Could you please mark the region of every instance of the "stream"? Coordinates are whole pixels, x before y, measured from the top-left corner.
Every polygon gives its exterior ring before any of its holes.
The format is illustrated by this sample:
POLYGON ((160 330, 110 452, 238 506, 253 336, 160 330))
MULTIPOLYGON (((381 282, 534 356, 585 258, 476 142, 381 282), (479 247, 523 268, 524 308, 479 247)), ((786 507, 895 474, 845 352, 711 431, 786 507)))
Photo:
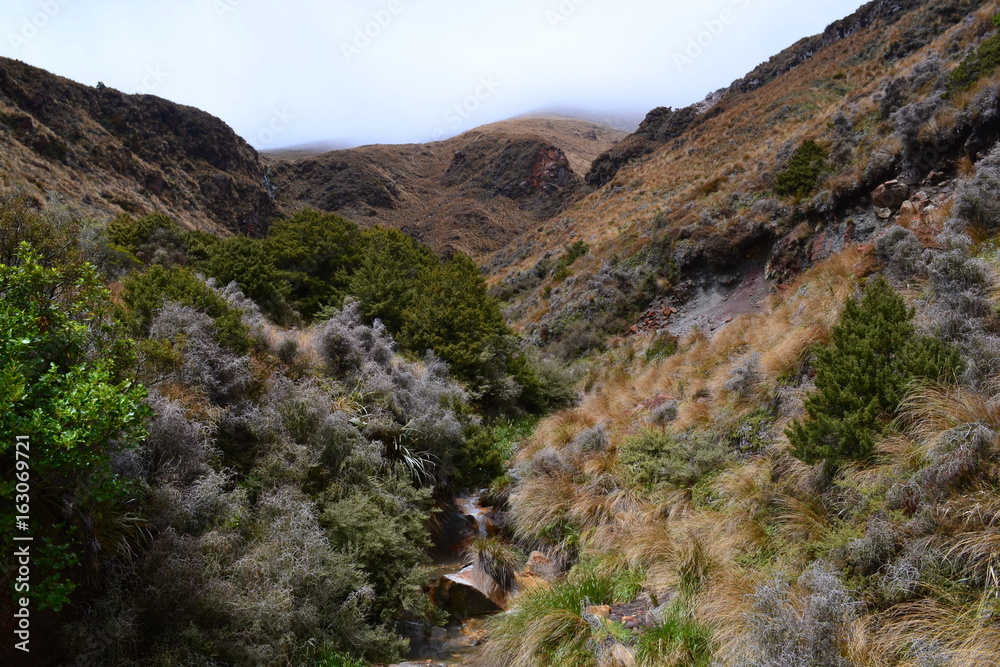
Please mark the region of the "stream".
POLYGON ((429 628, 424 624, 413 623, 406 627, 411 643, 411 649, 407 656, 407 661, 390 667, 408 667, 412 665, 458 667, 475 665, 485 633, 485 617, 500 610, 503 599, 498 599, 496 604, 491 604, 489 598, 502 598, 502 596, 483 594, 480 589, 490 590, 492 580, 468 562, 463 550, 473 537, 488 537, 491 527, 487 514, 492 510, 481 506, 479 495, 454 499, 455 509, 444 523, 446 527, 441 543, 432 555, 433 561, 428 566, 430 582, 429 592, 434 602, 450 613, 450 623, 444 628, 429 628))

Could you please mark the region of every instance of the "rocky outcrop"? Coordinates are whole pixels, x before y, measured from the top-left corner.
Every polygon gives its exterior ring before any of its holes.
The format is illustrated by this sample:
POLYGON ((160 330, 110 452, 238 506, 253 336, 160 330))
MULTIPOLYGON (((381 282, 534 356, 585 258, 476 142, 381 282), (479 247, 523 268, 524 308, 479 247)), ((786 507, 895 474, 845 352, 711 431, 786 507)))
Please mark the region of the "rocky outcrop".
POLYGON ((60 192, 61 203, 72 205, 91 215, 111 215, 159 211, 169 213, 190 228, 221 229, 258 235, 264 233, 276 213, 266 186, 266 171, 255 150, 222 121, 205 112, 149 95, 129 95, 102 85, 91 88, 17 61, 0 58, 0 166, 15 184, 34 182, 60 192))
POLYGON ((677 110, 663 107, 655 109, 648 114, 637 131, 613 148, 600 156, 592 163, 590 171, 586 175, 587 184, 596 187, 600 187, 610 182, 622 167, 632 161, 649 154, 664 144, 682 135, 703 110, 708 110, 704 104, 677 110))
POLYGON ((574 199, 581 182, 570 166, 565 152, 537 136, 511 137, 503 142, 478 139, 463 145, 454 154, 451 162, 441 179, 441 185, 474 192, 483 197, 505 197, 516 202, 520 208, 539 218, 550 217, 574 199))
POLYGON ((880 208, 886 208, 894 211, 898 210, 909 197, 909 187, 897 180, 893 180, 880 185, 872 194, 872 201, 875 207, 880 208))

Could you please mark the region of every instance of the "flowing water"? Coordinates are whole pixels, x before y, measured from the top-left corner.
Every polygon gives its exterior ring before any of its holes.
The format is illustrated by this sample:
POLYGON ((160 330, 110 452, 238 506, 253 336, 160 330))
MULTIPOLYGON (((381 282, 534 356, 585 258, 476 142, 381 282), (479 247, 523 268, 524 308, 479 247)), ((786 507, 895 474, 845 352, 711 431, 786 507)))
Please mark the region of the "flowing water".
MULTIPOLYGON (((479 653, 485 624, 482 616, 477 616, 461 622, 453 622, 444 628, 430 628, 425 625, 413 624, 408 628, 411 641, 411 650, 407 657, 407 661, 425 664, 429 661, 431 665, 446 665, 450 667, 470 667, 477 664, 476 658, 479 653)), ((475 567, 469 564, 462 548, 474 537, 487 537, 491 529, 487 516, 491 508, 482 508, 478 496, 455 499, 456 509, 467 518, 461 535, 455 535, 453 548, 439 553, 428 567, 432 595, 439 591, 443 579, 458 584, 468 584, 478 573, 475 567)))

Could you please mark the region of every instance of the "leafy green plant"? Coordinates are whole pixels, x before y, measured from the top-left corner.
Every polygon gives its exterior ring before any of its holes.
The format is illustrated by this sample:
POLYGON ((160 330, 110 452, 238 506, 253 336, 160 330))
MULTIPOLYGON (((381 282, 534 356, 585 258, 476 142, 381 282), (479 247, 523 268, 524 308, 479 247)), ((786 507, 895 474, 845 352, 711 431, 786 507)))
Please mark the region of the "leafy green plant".
POLYGON ((819 177, 826 167, 827 151, 814 140, 807 140, 795 151, 784 169, 776 175, 776 187, 778 194, 799 197, 809 196, 816 188, 819 177))
POLYGON ((678 599, 666 609, 661 623, 642 634, 636 646, 636 663, 641 667, 706 667, 711 663, 712 653, 711 633, 708 628, 694 619, 688 603, 678 599))
POLYGON ((868 282, 860 300, 849 299, 842 312, 839 324, 834 327, 830 343, 818 349, 816 355, 816 390, 805 401, 807 419, 793 423, 786 433, 793 447, 792 454, 804 462, 813 463, 825 460, 835 464, 867 459, 872 453, 877 437, 881 434, 903 400, 911 382, 918 379, 937 380, 958 372, 962 363, 957 351, 934 337, 917 335, 912 321, 914 313, 881 275, 868 282))
MULTIPOLYGON (((992 73, 1000 63, 1000 32, 983 41, 976 51, 968 55, 951 73, 947 86, 947 97, 955 92, 970 88, 980 79, 992 73)), ((1000 14, 996 14, 992 20, 994 25, 1000 28, 1000 14)))
MULTIPOLYGON (((102 550, 113 554, 122 535, 110 529, 119 519, 136 488, 111 470, 110 457, 115 448, 132 447, 144 437, 144 388, 127 379, 129 358, 116 353, 116 346, 130 344, 108 321, 110 296, 88 264, 74 270, 43 267, 40 257, 25 244, 15 258, 15 266, 0 265, 0 432, 8 435, 0 443, 0 498, 4 500, 0 518, 7 527, 5 542, 10 546, 16 506, 24 508, 15 513, 28 516, 37 548, 37 562, 46 566, 31 583, 32 600, 44 609, 60 609, 80 582, 72 570, 86 558, 93 568, 102 550), (15 458, 15 435, 26 439, 15 458), (66 513, 52 512, 51 507, 67 507, 66 513), (30 490, 16 489, 15 479, 30 490)), ((13 548, 5 549, 5 570, 11 571, 13 548)))

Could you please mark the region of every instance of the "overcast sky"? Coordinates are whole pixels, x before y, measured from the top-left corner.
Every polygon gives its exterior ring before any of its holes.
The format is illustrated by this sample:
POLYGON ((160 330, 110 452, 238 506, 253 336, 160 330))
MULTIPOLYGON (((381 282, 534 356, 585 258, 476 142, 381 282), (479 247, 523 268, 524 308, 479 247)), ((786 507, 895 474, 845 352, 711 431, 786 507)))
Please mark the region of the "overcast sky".
POLYGON ((733 81, 792 43, 855 11, 863 2, 854 0, 448 0, 4 0, 0 53, 89 85, 100 82, 128 93, 144 92, 197 107, 220 117, 259 150, 328 139, 347 144, 424 142, 532 111, 552 108, 584 110, 599 115, 641 115, 657 106, 684 106, 733 81))

